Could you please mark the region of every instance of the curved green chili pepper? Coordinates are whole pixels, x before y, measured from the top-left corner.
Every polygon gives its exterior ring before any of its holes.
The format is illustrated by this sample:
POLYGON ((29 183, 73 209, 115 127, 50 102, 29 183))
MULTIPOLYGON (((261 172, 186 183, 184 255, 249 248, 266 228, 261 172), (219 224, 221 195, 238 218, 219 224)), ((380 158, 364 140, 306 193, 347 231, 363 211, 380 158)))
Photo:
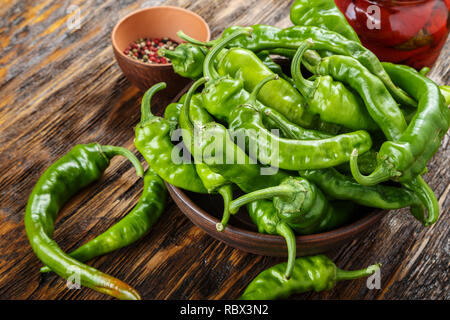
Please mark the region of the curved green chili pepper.
POLYGON ((182 43, 175 48, 175 50, 159 49, 158 52, 159 55, 164 56, 170 59, 174 70, 179 75, 193 79, 196 79, 202 77, 202 64, 198 62, 203 60, 207 53, 207 49, 201 46, 195 45, 188 43, 182 43))
POLYGON ((334 0, 316 0, 312 1, 308 0, 296 0, 293 4, 290 11, 290 19, 294 25, 305 26, 314 26, 330 30, 340 34, 350 40, 360 42, 357 34, 356 33, 347 21, 345 17, 335 4, 334 0))
POLYGON ((391 179, 401 182, 409 182, 423 171, 427 163, 439 148, 441 142, 449 128, 450 122, 450 114, 438 87, 435 83, 422 75, 412 68, 406 66, 394 65, 390 63, 384 63, 383 65, 397 85, 399 85, 419 101, 417 111, 406 129, 401 135, 390 141, 386 141, 381 147, 378 156, 378 165, 374 172, 367 176, 363 176, 359 171, 356 163, 357 151, 350 163, 353 176, 361 185, 373 185, 391 179))
MULTIPOLYGON (((167 191, 163 180, 149 167, 144 176, 144 184, 142 193, 138 203, 126 216, 103 233, 70 253, 71 257, 82 262, 87 261, 95 257, 108 253, 126 246, 138 240, 147 234, 162 214, 167 198, 167 191)), ((52 270, 46 266, 41 268, 41 272, 48 272, 52 270)))
POLYGON ((235 144, 227 129, 221 124, 215 122, 211 122, 204 125, 200 128, 195 136, 194 143, 197 144, 196 148, 198 153, 202 155, 202 161, 213 171, 219 174, 229 181, 231 181, 244 191, 248 192, 279 184, 284 179, 289 176, 286 172, 277 168, 265 168, 260 166, 255 160, 250 158, 244 151, 235 144))
POLYGON ((405 188, 380 185, 370 186, 363 186, 359 184, 351 178, 343 175, 333 168, 318 170, 305 170, 299 172, 300 176, 314 183, 325 193, 335 199, 346 200, 350 200, 361 205, 389 210, 394 209, 398 209, 406 207, 411 207, 411 211, 416 218, 423 220, 425 216, 422 202, 414 193, 405 188))
MULTIPOLYGON (((398 107, 389 103, 385 111, 383 104, 373 105, 374 114, 378 113, 385 116, 381 117, 373 118, 378 123, 388 140, 395 141, 400 138, 403 133, 406 129, 404 123, 406 122, 398 107), (389 124, 385 127, 383 123, 389 124), (391 110, 392 114, 388 111, 391 110)), ((435 222, 439 216, 439 205, 435 194, 422 178, 418 175, 408 182, 401 183, 409 189, 415 192, 427 209, 428 213, 427 219, 420 221, 426 226, 435 222)), ((359 183, 364 179, 357 165, 357 151, 353 151, 353 159, 350 164, 352 173, 355 178, 359 183)), ((427 98, 428 86, 434 87, 429 83, 423 87, 419 86, 420 90, 416 90, 423 97, 421 110, 424 110, 424 102, 433 101, 427 98)), ((422 82, 423 86, 423 80, 419 79, 413 71, 408 73, 416 80, 412 82, 417 85, 417 82, 422 82)), ((350 79, 352 74, 356 74, 363 70, 360 66, 352 72, 347 72, 350 79)), ((370 91, 362 87, 361 92, 370 91)), ((383 63, 389 70, 390 64, 383 63)), ((403 72, 404 67, 401 67, 397 71, 403 72)), ((337 72, 332 68, 328 68, 338 74, 341 72, 337 72)), ((397 176, 399 171, 393 170, 397 176)), ((330 63, 331 56, 328 61, 328 66, 330 63)), ((435 146, 435 141, 430 145, 435 146)), ((430 93, 434 92, 431 89, 430 93)), ((442 119, 438 121, 441 123, 442 119)), ((439 98, 437 102, 439 104, 439 98)), ((346 70, 346 68, 341 69, 346 70)), ((435 107, 430 108, 434 109, 435 107)))
POLYGON ((376 130, 380 129, 370 116, 361 98, 348 89, 340 82, 333 81, 333 79, 330 75, 319 76, 313 81, 304 79, 301 73, 301 63, 304 52, 313 45, 312 41, 309 39, 300 45, 293 59, 291 66, 291 73, 296 87, 306 99, 309 112, 320 115, 321 120, 338 124, 350 129, 376 130))
MULTIPOLYGON (((297 126, 291 123, 280 115, 278 115, 273 111, 268 108, 263 112, 267 117, 271 119, 275 126, 274 128, 277 128, 281 130, 284 136, 290 139, 307 140, 317 140, 331 137, 333 136, 319 131, 311 130, 307 130, 297 126)), ((368 172, 372 172, 375 168, 377 164, 376 155, 378 154, 372 148, 370 150, 361 155, 358 159, 358 166, 364 173, 368 172)), ((349 163, 344 163, 335 167, 345 172, 351 173, 349 166, 349 163)))
POLYGON ((282 132, 283 136, 290 139, 303 140, 317 140, 329 138, 334 136, 331 134, 311 129, 305 129, 293 123, 288 120, 280 113, 272 109, 261 104, 258 107, 263 119, 264 125, 268 130, 274 129, 278 129, 282 132), (267 120, 270 120, 269 126, 267 123, 267 120))
POLYGON ((280 185, 250 192, 234 200, 230 203, 229 209, 231 213, 237 212, 241 206, 255 201, 273 198, 273 204, 279 218, 299 234, 308 234, 322 231, 329 228, 331 222, 336 223, 336 216, 343 215, 345 221, 351 215, 355 206, 349 202, 345 206, 332 206, 319 188, 305 179, 300 177, 287 177, 280 185))
POLYGON ((96 143, 82 145, 77 145, 48 168, 39 179, 32 191, 28 201, 24 219, 26 232, 32 248, 39 259, 65 280, 77 273, 82 285, 93 289, 99 292, 121 299, 140 299, 139 294, 127 284, 111 276, 101 272, 78 261, 63 252, 52 238, 54 229, 54 222, 60 210, 68 200, 83 188, 100 179, 109 164, 109 160, 116 155, 122 155, 129 159, 135 167, 138 174, 142 176, 143 170, 139 160, 129 151, 123 148, 111 146, 102 146, 96 143))
MULTIPOLYGON (((314 65, 315 73, 322 75, 331 75, 333 79, 347 83, 351 87, 360 94, 364 101, 370 115, 378 125, 388 140, 393 141, 400 139, 405 131, 414 123, 414 119, 419 119, 416 114, 408 126, 402 112, 387 90, 383 83, 355 59, 344 56, 330 56, 320 60, 320 62, 314 65)), ((428 213, 427 219, 421 221, 423 224, 428 225, 436 221, 439 215, 439 206, 435 195, 426 183, 419 175, 408 182, 403 182, 404 186, 415 192, 427 209, 428 213)), ((363 184, 367 184, 363 175, 358 171, 357 160, 358 151, 353 150, 350 162, 350 168, 353 176, 358 183, 363 184)), ((387 165, 387 169, 392 168, 392 170, 388 170, 391 176, 400 176, 401 172, 397 171, 394 166, 387 165)), ((409 87, 405 85, 406 89, 414 91, 417 87, 417 81, 412 81, 416 86, 409 87)), ((374 181, 380 182, 380 177, 371 177, 371 184, 374 181)), ((420 143, 425 138, 422 136, 414 143, 420 143)), ((430 147, 435 147, 437 141, 433 141, 430 147)), ((422 95, 425 92, 423 88, 415 93, 421 92, 422 95)), ((389 64, 383 63, 384 66, 389 70, 389 64)), ((417 80, 418 78, 412 72, 411 76, 417 80)), ((423 166, 419 173, 423 173, 423 166)), ((423 104, 427 99, 418 104, 423 104)), ((441 118, 438 123, 443 123, 441 118)), ((425 129, 428 133, 430 128, 425 129)))
POLYGON ((294 233, 290 227, 279 219, 274 209, 273 211, 273 204, 268 201, 255 201, 247 204, 247 210, 251 219, 258 229, 258 232, 273 235, 278 235, 283 237, 286 241, 288 253, 288 260, 285 266, 283 277, 288 278, 291 276, 296 258, 296 238, 294 233))
POLYGON ((315 255, 317 256, 301 257, 296 260, 292 276, 288 281, 282 277, 283 271, 286 267, 286 263, 278 264, 262 272, 253 279, 240 298, 242 300, 271 300, 275 299, 286 298, 292 294, 305 292, 313 290, 317 292, 331 289, 338 281, 356 279, 371 275, 380 269, 381 264, 376 264, 361 270, 347 271, 339 269, 330 259, 323 255, 315 255))
POLYGON ((165 109, 164 114, 164 118, 171 122, 176 123, 178 123, 179 116, 181 108, 182 108, 183 104, 182 102, 178 101, 179 102, 174 102, 169 104, 165 109))
MULTIPOLYGON (((320 126, 319 119, 308 111, 305 105, 305 99, 295 88, 291 83, 282 78, 280 78, 268 84, 258 95, 258 100, 263 104, 281 113, 289 120, 295 123, 308 128, 317 128, 320 126)), ((267 77, 275 75, 258 57, 255 53, 244 48, 231 48, 225 56, 220 61, 217 67, 219 75, 228 75, 235 79, 239 79, 243 81, 245 90, 250 92, 263 80, 267 77)))
MULTIPOLYGON (((441 93, 445 99, 445 102, 447 106, 450 104, 450 86, 442 85, 439 87, 441 93)), ((427 76, 431 69, 428 67, 423 67, 419 72, 421 75, 426 76, 427 76)))
POLYGON ((201 193, 208 193, 198 176, 195 167, 192 163, 186 163, 181 160, 179 164, 173 161, 173 155, 178 155, 180 150, 171 142, 170 132, 174 129, 175 123, 161 117, 154 116, 151 112, 151 107, 150 102, 153 95, 167 86, 162 82, 151 87, 143 96, 141 110, 141 122, 135 127, 135 146, 149 164, 162 179, 175 186, 191 191, 201 193))
POLYGON ((397 104, 379 78, 374 75, 360 63, 355 59, 351 57, 334 55, 329 57, 322 58, 318 64, 314 65, 314 73, 318 75, 330 75, 334 80, 343 82, 348 85, 353 89, 361 96, 370 115, 380 128, 387 138, 394 137, 398 138, 406 128, 407 124, 402 113, 397 104))
POLYGON ((326 50, 338 55, 343 55, 352 57, 356 59, 383 82, 386 87, 398 102, 404 105, 417 106, 416 101, 410 97, 401 89, 394 84, 376 56, 369 50, 364 47, 358 42, 352 41, 335 32, 321 28, 310 26, 295 26, 284 29, 280 29, 276 27, 267 25, 256 25, 249 27, 232 26, 224 30, 222 37, 209 42, 201 43, 205 46, 212 46, 225 37, 237 31, 243 29, 252 31, 252 37, 242 37, 234 40, 228 46, 243 48, 256 52, 264 50, 280 49, 297 49, 302 42, 310 38, 314 40, 316 50, 326 50))
POLYGON ((223 231, 227 224, 230 217, 228 206, 233 197, 233 191, 232 186, 228 180, 221 175, 212 171, 207 165, 203 163, 201 158, 197 154, 196 145, 193 140, 195 133, 196 127, 201 126, 207 123, 213 122, 214 120, 204 109, 195 103, 190 103, 194 100, 192 96, 196 90, 208 80, 207 78, 199 78, 191 87, 188 92, 180 112, 179 120, 180 126, 183 131, 183 140, 189 151, 193 155, 197 172, 204 185, 209 193, 218 193, 223 197, 224 203, 224 210, 221 222, 216 225, 217 231, 223 231))
POLYGON ((264 127, 260 113, 256 109, 256 97, 260 89, 265 83, 274 79, 278 76, 274 75, 268 77, 264 80, 255 88, 247 102, 234 110, 231 115, 230 129, 235 136, 247 137, 249 145, 257 147, 249 150, 250 156, 258 159, 262 162, 288 170, 316 169, 330 167, 346 162, 350 159, 350 149, 353 145, 362 152, 366 152, 370 149, 372 142, 369 134, 364 131, 358 131, 320 140, 296 140, 281 138, 271 133, 264 127))

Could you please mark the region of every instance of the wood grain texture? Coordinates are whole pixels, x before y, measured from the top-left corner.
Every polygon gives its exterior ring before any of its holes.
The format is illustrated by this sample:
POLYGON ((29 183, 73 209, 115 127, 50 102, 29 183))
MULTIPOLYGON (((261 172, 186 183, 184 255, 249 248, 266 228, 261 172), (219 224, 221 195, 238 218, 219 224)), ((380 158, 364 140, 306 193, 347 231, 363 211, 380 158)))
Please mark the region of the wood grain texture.
MULTIPOLYGON (((125 79, 114 59, 109 37, 114 24, 123 16, 142 7, 165 4, 185 7, 203 16, 209 24, 214 39, 227 25, 265 23, 284 27, 290 25, 288 12, 292 1, 278 0, 221 1, 217 0, 91 1, 79 0, 67 1, 1 1, 0 13, 0 299, 110 299, 89 289, 67 290, 64 280, 52 274, 40 275, 39 270, 41 264, 31 250, 24 231, 23 216, 28 196, 41 173, 75 144, 93 141, 123 146, 137 153, 133 145, 134 127, 138 122, 141 93, 125 79), (66 13, 69 5, 79 5, 82 20, 79 30, 68 30, 67 23, 71 16, 66 13)), ((142 240, 131 246, 91 261, 91 265, 132 285, 147 299, 236 299, 256 274, 283 259, 248 254, 234 249, 212 238, 195 226, 170 202, 154 230, 142 240)), ((297 295, 293 299, 450 299, 450 282, 448 278, 450 246, 449 233, 450 148, 448 133, 438 152, 430 162, 425 177, 438 196, 443 211, 440 220, 430 228, 424 228, 403 210, 391 211, 378 225, 363 236, 329 254, 339 267, 350 269, 360 268, 378 261, 383 263, 381 290, 368 290, 364 280, 339 283, 336 288, 328 292, 297 295)), ((142 186, 129 163, 116 157, 101 181, 81 193, 66 206, 56 224, 55 238, 64 250, 71 250, 105 230, 122 216, 137 202, 142 186)), ((450 40, 445 47, 430 75, 438 84, 450 84, 450 40)), ((159 114, 167 101, 156 96, 153 107, 159 114)))

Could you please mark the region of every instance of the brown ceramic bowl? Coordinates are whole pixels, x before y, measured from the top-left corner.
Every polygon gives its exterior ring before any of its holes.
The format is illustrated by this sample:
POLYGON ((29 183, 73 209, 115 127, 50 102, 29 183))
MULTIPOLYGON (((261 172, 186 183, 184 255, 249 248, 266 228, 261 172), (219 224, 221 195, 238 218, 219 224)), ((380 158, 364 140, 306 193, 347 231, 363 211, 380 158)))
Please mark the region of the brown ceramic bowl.
MULTIPOLYGON (((199 194, 184 191, 167 183, 168 190, 175 202, 185 215, 196 225, 213 237, 235 248, 248 252, 260 255, 273 256, 287 256, 287 250, 284 238, 280 236, 261 234, 257 232, 256 228, 249 218, 244 209, 235 215, 231 217, 228 225, 224 231, 220 232, 216 231, 216 225, 220 220, 223 209, 222 201, 220 196, 199 194)), ((362 216, 360 219, 350 224, 328 232, 310 235, 296 236, 297 252, 297 256, 312 255, 328 251, 353 239, 377 223, 388 212, 385 210, 372 210, 367 212, 361 212, 362 216)))
POLYGON ((157 38, 168 37, 178 42, 183 41, 175 34, 180 30, 199 40, 204 41, 210 40, 210 31, 208 26, 202 17, 188 10, 182 8, 170 6, 159 6, 147 8, 133 12, 119 21, 113 29, 111 38, 115 57, 121 69, 131 83, 137 86, 140 90, 144 91, 156 83, 163 81, 167 83, 167 89, 164 91, 167 96, 173 96, 186 86, 190 80, 175 74, 171 64, 149 64, 134 60, 126 56, 123 52, 131 43, 140 38, 157 38))

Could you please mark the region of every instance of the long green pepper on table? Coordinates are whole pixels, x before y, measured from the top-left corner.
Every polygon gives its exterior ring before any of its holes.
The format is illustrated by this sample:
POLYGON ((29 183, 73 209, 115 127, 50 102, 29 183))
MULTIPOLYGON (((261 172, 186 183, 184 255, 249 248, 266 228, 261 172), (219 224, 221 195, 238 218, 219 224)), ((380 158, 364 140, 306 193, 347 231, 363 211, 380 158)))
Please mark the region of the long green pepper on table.
POLYGON ((152 114, 151 101, 153 95, 167 86, 164 82, 155 84, 144 93, 141 105, 141 119, 135 130, 135 146, 149 165, 145 175, 139 159, 127 149, 95 143, 77 145, 48 168, 39 179, 30 195, 25 214, 25 228, 33 251, 44 264, 42 272, 52 271, 67 280, 77 271, 82 285, 120 299, 141 299, 136 290, 120 280, 81 263, 131 244, 143 237, 163 214, 167 193, 164 182, 195 193, 222 195, 224 209, 217 221, 217 232, 225 231, 232 215, 245 210, 258 232, 282 237, 286 240, 287 262, 275 265, 256 276, 239 299, 276 299, 307 291, 330 290, 338 281, 356 279, 378 272, 380 263, 355 271, 343 271, 324 255, 297 258, 296 235, 315 234, 340 228, 358 219, 369 208, 392 210, 409 207, 412 216, 428 227, 439 218, 439 204, 434 193, 422 178, 428 162, 437 151, 450 126, 450 86, 436 84, 426 77, 429 67, 418 72, 410 67, 380 62, 372 52, 362 46, 356 34, 332 0, 295 0, 289 16, 295 26, 283 29, 268 25, 234 26, 225 29, 218 39, 207 42, 198 41, 179 31, 179 36, 186 41, 172 51, 164 49, 158 53, 171 59, 175 73, 196 80, 185 95, 167 106, 163 117, 152 114), (142 193, 138 203, 127 215, 102 234, 68 254, 62 251, 52 239, 55 220, 61 207, 81 189, 99 180, 114 155, 121 155, 130 160, 139 176, 144 177, 142 193), (284 68, 272 59, 273 54, 284 56, 284 68))

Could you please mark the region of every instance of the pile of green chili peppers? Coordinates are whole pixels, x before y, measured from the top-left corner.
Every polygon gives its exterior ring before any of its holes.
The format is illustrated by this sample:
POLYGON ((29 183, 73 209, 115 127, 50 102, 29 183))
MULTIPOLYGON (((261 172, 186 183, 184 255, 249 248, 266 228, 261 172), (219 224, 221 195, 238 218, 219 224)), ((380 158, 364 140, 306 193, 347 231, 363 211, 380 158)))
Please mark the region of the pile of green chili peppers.
POLYGON ((223 211, 217 222, 217 232, 225 232, 231 216, 240 211, 247 214, 259 232, 284 237, 288 253, 287 261, 262 272, 247 287, 240 299, 275 299, 310 290, 330 290, 337 281, 361 278, 372 274, 380 268, 379 263, 357 271, 343 271, 323 255, 297 258, 296 235, 314 234, 340 228, 359 219, 372 208, 389 210, 408 207, 412 216, 427 227, 439 218, 439 205, 434 193, 422 178, 428 162, 437 151, 450 125, 449 86, 439 86, 425 76, 428 70, 417 71, 407 66, 380 62, 374 54, 361 45, 356 34, 331 0, 297 1, 292 5, 290 17, 295 26, 284 29, 266 25, 256 25, 248 27, 231 26, 216 40, 201 43, 180 31, 179 36, 186 41, 173 51, 164 50, 159 53, 171 58, 175 73, 196 80, 181 99, 167 106, 163 117, 151 113, 151 98, 167 86, 163 82, 150 87, 142 98, 140 123, 135 127, 135 146, 149 165, 145 175, 138 159, 127 149, 94 143, 76 146, 45 171, 33 190, 25 213, 25 226, 33 250, 44 264, 42 272, 53 271, 64 278, 69 278, 74 269, 78 270, 82 285, 121 299, 140 299, 139 294, 127 284, 81 263, 130 244, 146 234, 162 214, 167 194, 163 181, 195 193, 216 194, 223 199, 223 211), (64 253, 51 238, 58 210, 79 190, 99 179, 114 155, 122 155, 129 159, 144 179, 142 195, 138 203, 123 219, 101 235, 68 254, 64 253), (291 68, 285 69, 273 60, 274 55, 282 56, 291 68))

